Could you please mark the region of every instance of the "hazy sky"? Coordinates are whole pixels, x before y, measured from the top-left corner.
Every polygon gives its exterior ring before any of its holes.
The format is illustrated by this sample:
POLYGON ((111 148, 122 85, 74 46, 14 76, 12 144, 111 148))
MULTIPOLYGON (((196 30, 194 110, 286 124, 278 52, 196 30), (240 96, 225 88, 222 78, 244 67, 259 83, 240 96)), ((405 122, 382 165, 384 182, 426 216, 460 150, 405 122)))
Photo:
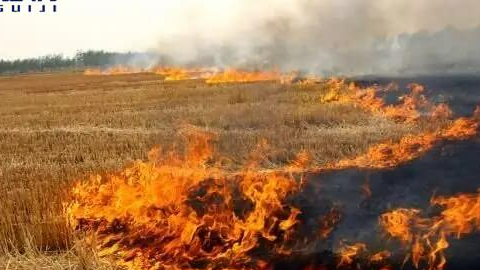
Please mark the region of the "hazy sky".
POLYGON ((41 14, 13 14, 9 12, 0 14, 0 58, 13 58, 35 56, 61 52, 67 54, 72 54, 78 49, 86 49, 90 48, 112 50, 141 50, 155 45, 157 30, 161 27, 168 27, 159 23, 159 11, 170 5, 171 1, 131 0, 58 0, 58 11, 55 15, 51 13, 41 14))
POLYGON ((331 17, 322 21, 331 26, 321 28, 321 31, 337 31, 357 25, 367 25, 367 31, 361 30, 362 34, 379 27, 372 24, 356 24, 366 16, 379 17, 382 35, 416 31, 420 29, 435 30, 450 25, 458 27, 468 27, 478 25, 480 21, 480 0, 474 0, 58 0, 58 13, 34 14, 24 14, 0 13, 0 57, 9 59, 38 56, 53 53, 73 54, 77 49, 102 49, 116 51, 140 51, 152 48, 159 48, 164 44, 173 47, 181 45, 179 53, 188 54, 189 43, 197 43, 215 40, 220 42, 243 41, 245 36, 252 40, 262 38, 263 33, 254 31, 264 23, 279 17, 293 18, 299 26, 309 23, 302 21, 306 6, 319 10, 317 17, 331 17))

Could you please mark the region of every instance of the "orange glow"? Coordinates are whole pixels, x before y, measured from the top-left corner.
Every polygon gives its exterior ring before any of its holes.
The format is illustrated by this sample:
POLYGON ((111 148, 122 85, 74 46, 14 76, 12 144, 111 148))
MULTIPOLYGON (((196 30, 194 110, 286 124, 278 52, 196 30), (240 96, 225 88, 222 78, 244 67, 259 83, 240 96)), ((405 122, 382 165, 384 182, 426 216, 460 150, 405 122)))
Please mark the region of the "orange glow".
POLYGON ((357 257, 360 252, 366 251, 366 245, 362 243, 356 243, 358 244, 349 245, 343 244, 338 251, 338 254, 340 258, 337 267, 348 266, 352 264, 355 257, 357 257))
POLYGON ((217 69, 199 68, 194 68, 188 69, 190 68, 172 67, 157 67, 152 69, 153 73, 164 76, 164 81, 173 81, 192 80, 196 80, 205 79, 211 76, 217 72, 217 69))
POLYGON ((340 212, 339 211, 335 209, 331 209, 329 213, 325 216, 320 219, 319 226, 319 235, 321 239, 325 239, 328 238, 331 233, 335 228, 337 224, 341 221, 342 216, 340 212))
POLYGON ((383 262, 387 259, 391 257, 392 255, 390 251, 382 251, 375 254, 370 257, 370 262, 375 263, 379 263, 383 262))
POLYGON ((235 69, 229 69, 218 73, 206 79, 206 83, 209 84, 237 83, 239 82, 242 83, 254 82, 265 81, 281 81, 283 77, 281 73, 274 71, 254 71, 252 72, 235 69))
POLYGON ((201 80, 203 80, 208 84, 245 83, 267 81, 274 81, 284 83, 291 83, 296 74, 297 73, 283 73, 275 71, 249 71, 238 69, 227 69, 223 71, 217 68, 193 68, 171 67, 166 67, 158 66, 146 69, 137 68, 125 66, 115 66, 104 69, 96 68, 89 68, 84 70, 84 75, 95 75, 99 76, 102 75, 106 76, 127 74, 146 73, 151 73, 163 76, 165 81, 201 80))
POLYGON ((447 235, 454 234, 458 239, 463 235, 472 233, 475 230, 480 230, 480 191, 476 194, 460 194, 456 196, 448 197, 435 197, 431 199, 432 205, 440 206, 444 209, 441 214, 441 226, 442 224, 447 235))
POLYGON ((388 234, 390 237, 399 239, 403 242, 407 243, 412 241, 413 237, 413 233, 411 231, 411 227, 418 219, 418 215, 420 211, 416 209, 400 209, 384 214, 380 218, 380 224, 388 234))

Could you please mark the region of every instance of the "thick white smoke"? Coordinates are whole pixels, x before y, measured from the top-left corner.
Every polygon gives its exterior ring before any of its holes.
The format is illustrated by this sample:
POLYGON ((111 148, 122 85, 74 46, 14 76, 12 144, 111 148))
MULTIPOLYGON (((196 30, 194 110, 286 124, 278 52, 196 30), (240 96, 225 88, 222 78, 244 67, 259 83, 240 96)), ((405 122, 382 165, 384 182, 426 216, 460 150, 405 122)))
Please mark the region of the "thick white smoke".
POLYGON ((327 74, 382 74, 456 72, 477 72, 480 67, 480 1, 476 0, 223 0, 180 0, 167 2, 159 13, 158 51, 172 61, 183 64, 208 64, 221 66, 276 67, 288 70, 294 69, 327 74))

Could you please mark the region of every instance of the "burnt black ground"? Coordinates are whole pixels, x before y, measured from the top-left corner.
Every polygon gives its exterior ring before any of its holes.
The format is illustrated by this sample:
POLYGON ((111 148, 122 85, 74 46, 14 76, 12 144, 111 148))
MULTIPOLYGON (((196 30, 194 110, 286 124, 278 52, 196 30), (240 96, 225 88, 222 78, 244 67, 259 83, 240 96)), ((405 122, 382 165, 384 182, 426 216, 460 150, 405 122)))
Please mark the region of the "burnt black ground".
MULTIPOLYGON (((304 223, 313 225, 326 210, 335 205, 343 211, 343 218, 329 240, 319 244, 316 248, 317 254, 311 254, 312 257, 325 255, 324 251, 335 250, 339 241, 347 239, 350 243, 365 242, 372 251, 382 251, 386 246, 394 250, 399 246, 393 241, 388 241, 381 233, 378 226, 378 216, 395 208, 416 208, 423 209, 427 215, 432 215, 439 210, 430 208, 431 195, 453 195, 457 193, 475 193, 480 187, 480 137, 466 141, 453 142, 444 142, 422 157, 393 169, 381 170, 362 170, 354 169, 330 172, 310 177, 302 197, 294 199, 294 203, 302 206, 304 223), (362 195, 361 186, 368 179, 373 195, 367 199, 362 195)), ((427 86, 427 94, 435 100, 449 103, 456 115, 471 115, 476 105, 480 105, 480 77, 430 77, 393 79, 402 87, 413 81, 427 86)), ((450 247, 447 252, 448 262, 446 270, 459 269, 463 270, 480 269, 480 231, 459 240, 450 239, 450 247)), ((393 80, 388 78, 371 79, 362 81, 363 84, 373 83, 384 84, 393 80)), ((288 269, 292 262, 285 264, 284 268, 288 269)), ((402 264, 398 260, 395 264, 402 264)), ((412 267, 407 265, 405 269, 412 267)))
POLYGON ((372 77, 365 77, 356 79, 357 82, 362 85, 370 85, 374 84, 381 85, 386 85, 392 82, 398 83, 400 90, 404 89, 411 83, 417 83, 426 86, 427 95, 437 102, 445 102, 449 104, 457 115, 467 115, 471 114, 477 105, 480 105, 480 76, 468 75, 460 75, 456 76, 446 75, 445 76, 438 75, 434 76, 412 77, 382 77, 378 78, 372 77))

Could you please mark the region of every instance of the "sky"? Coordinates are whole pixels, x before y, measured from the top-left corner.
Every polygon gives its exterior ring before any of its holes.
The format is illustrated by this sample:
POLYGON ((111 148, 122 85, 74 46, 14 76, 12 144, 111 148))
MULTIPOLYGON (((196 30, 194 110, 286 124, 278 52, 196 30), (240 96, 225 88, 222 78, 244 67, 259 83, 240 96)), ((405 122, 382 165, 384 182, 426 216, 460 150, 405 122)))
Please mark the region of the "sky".
MULTIPOLYGON (((199 32, 204 32, 214 37, 216 33, 228 31, 228 25, 234 22, 236 26, 245 23, 244 18, 256 20, 264 16, 273 16, 272 10, 265 14, 265 4, 256 4, 251 0, 162 0, 156 1, 144 0, 57 0, 58 13, 35 14, 21 13, 14 14, 10 12, 0 13, 0 58, 9 59, 31 57, 54 53, 74 54, 78 49, 101 49, 113 51, 140 51, 157 48, 160 39, 164 37, 170 38, 184 34, 191 34, 191 29, 195 29, 199 32), (260 11, 262 14, 252 14, 260 11), (240 14, 245 17, 239 19, 240 14)), ((255 25, 251 20, 248 24, 255 25)), ((290 7, 281 5, 286 8, 290 7)))
POLYGON ((257 50, 276 51, 269 58, 293 57, 301 60, 300 65, 313 58, 316 62, 347 63, 353 59, 362 62, 373 56, 370 48, 376 44, 372 40, 384 37, 393 37, 402 33, 415 33, 419 31, 438 31, 446 27, 466 29, 480 25, 480 0, 153 0, 57 0, 58 12, 41 14, 13 14, 9 12, 0 13, 0 58, 9 59, 32 57, 55 53, 73 55, 77 50, 98 49, 121 52, 154 50, 188 60, 197 58, 209 50, 229 49, 236 52, 235 60, 250 58, 257 50))
POLYGON ((102 49, 114 51, 142 50, 155 46, 156 41, 157 29, 168 26, 159 24, 158 16, 163 12, 157 12, 169 7, 169 1, 129 0, 57 0, 58 13, 33 14, 23 13, 16 14, 8 13, 0 14, 0 57, 8 59, 30 57, 54 53, 74 54, 78 49, 102 49))

